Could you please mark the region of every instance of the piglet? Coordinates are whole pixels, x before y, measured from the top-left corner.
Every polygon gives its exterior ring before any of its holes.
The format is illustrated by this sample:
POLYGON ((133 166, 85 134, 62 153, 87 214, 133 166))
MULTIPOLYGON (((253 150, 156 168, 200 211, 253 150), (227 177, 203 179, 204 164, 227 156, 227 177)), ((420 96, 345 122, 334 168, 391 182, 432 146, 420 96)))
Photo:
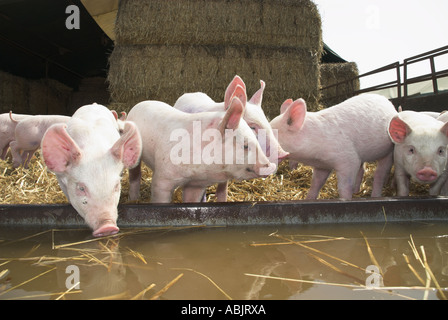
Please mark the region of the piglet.
POLYGON ((411 178, 418 183, 430 185, 430 195, 436 195, 440 193, 440 189, 446 179, 446 173, 444 173, 447 163, 448 123, 443 122, 438 120, 433 117, 420 112, 410 111, 403 111, 391 119, 388 130, 391 140, 395 145, 394 154, 395 180, 397 187, 397 195, 401 196, 405 196, 409 195, 409 182, 411 178))
POLYGON ((15 129, 19 121, 31 116, 22 114, 14 114, 11 112, 9 113, 0 114, 0 159, 5 160, 6 156, 9 146, 10 142, 14 140, 15 129))
MULTIPOLYGON (((207 186, 233 179, 241 180, 267 176, 276 171, 276 165, 270 162, 262 151, 254 133, 242 118, 244 113, 244 105, 238 97, 233 97, 229 104, 227 111, 197 113, 193 114, 180 111, 163 102, 157 101, 143 101, 134 106, 129 113, 127 119, 135 122, 140 131, 144 142, 142 156, 142 161, 153 170, 151 190, 151 202, 155 203, 159 202, 166 203, 171 202, 173 192, 178 186, 183 187, 183 202, 199 202, 202 197, 207 186)), ((140 168, 135 168, 129 171, 130 183, 130 199, 135 200, 139 198, 140 181, 141 173, 140 168)))
POLYGON ((126 122, 121 137, 119 132, 117 122, 110 110, 101 105, 94 104, 80 107, 66 124, 61 123, 52 125, 46 132, 41 143, 42 157, 49 170, 55 173, 61 188, 72 205, 85 221, 93 230, 93 236, 103 236, 118 233, 117 220, 117 207, 119 200, 121 188, 121 174, 125 168, 132 168, 139 163, 142 147, 141 138, 136 126, 131 122, 126 122))
MULTIPOLYGON (((265 82, 260 80, 260 88, 252 97, 249 101, 247 101, 246 86, 242 79, 237 74, 226 88, 223 102, 216 102, 203 92, 187 93, 181 96, 174 105, 174 108, 188 113, 209 112, 225 111, 229 106, 230 102, 233 97, 238 97, 242 102, 245 107, 244 119, 256 135, 262 149, 271 162, 278 164, 283 159, 287 157, 288 153, 284 151, 278 142, 277 138, 268 121, 262 108, 262 100, 265 87, 265 82)), ((227 182, 218 184, 216 195, 219 202, 227 200, 227 182)))
MULTIPOLYGON (((28 168, 29 161, 37 149, 39 149, 42 139, 47 129, 52 125, 58 123, 67 123, 71 117, 58 115, 36 115, 34 116, 30 116, 18 122, 15 129, 14 140, 10 142, 11 154, 13 158, 13 167, 16 168, 22 164, 24 168, 28 168)), ((11 116, 11 121, 18 121, 16 120, 11 116)))
POLYGON ((316 199, 322 187, 333 169, 336 170, 339 198, 350 200, 354 192, 358 192, 364 172, 363 163, 378 160, 373 184, 372 197, 379 197, 382 193, 382 188, 391 168, 393 161, 393 145, 388 135, 387 130, 390 119, 397 113, 393 105, 384 97, 373 94, 363 94, 349 99, 335 106, 316 112, 307 112, 305 100, 301 99, 294 101, 288 100, 281 106, 281 114, 271 121, 272 128, 278 130, 279 141, 283 148, 290 153, 290 159, 313 167, 313 175, 310 189, 307 195, 307 199, 316 199))

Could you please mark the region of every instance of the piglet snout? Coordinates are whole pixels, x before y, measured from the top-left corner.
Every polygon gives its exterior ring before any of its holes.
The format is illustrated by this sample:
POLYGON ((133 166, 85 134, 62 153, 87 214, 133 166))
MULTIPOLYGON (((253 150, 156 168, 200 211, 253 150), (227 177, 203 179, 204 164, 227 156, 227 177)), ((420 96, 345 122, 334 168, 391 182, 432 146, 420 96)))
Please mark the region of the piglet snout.
POLYGON ((424 167, 424 168, 419 171, 418 171, 416 175, 419 180, 426 182, 430 182, 436 180, 438 176, 437 172, 435 171, 430 167, 424 167))
POLYGON ((113 220, 105 220, 101 222, 99 227, 93 232, 93 236, 98 237, 106 236, 111 235, 117 234, 119 231, 119 229, 116 224, 113 220))

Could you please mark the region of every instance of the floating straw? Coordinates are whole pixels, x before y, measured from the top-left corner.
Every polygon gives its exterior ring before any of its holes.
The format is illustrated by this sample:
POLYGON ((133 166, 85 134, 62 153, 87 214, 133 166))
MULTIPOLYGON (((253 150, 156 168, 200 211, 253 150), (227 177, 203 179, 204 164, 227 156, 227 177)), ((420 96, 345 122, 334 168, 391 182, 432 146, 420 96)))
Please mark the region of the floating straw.
POLYGON ((150 300, 155 300, 159 298, 162 295, 173 285, 183 276, 183 272, 176 277, 176 278, 171 281, 163 288, 150 298, 150 300))
POLYGON ((78 282, 73 285, 73 286, 68 289, 63 293, 54 300, 60 300, 62 298, 73 289, 79 285, 80 284, 79 280, 78 282))
POLYGON ((187 268, 172 268, 172 270, 178 270, 189 271, 193 272, 202 276, 211 282, 228 300, 233 300, 229 295, 214 282, 211 278, 204 274, 193 269, 187 268))
POLYGON ((131 300, 137 300, 144 296, 145 293, 154 287, 155 287, 155 284, 154 283, 150 285, 139 293, 130 299, 131 300))

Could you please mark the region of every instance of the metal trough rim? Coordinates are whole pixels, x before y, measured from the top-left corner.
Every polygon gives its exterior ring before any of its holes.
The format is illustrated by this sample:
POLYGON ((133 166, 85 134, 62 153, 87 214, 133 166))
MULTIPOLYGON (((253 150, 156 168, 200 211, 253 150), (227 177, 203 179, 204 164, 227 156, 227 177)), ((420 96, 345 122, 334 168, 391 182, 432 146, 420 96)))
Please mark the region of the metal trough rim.
MULTIPOLYGON (((158 204, 122 204, 118 205, 119 215, 117 223, 119 227, 185 226, 192 225, 225 226, 280 225, 334 223, 366 223, 375 222, 433 220, 448 221, 448 197, 425 196, 418 197, 359 198, 348 201, 336 199, 330 200, 307 200, 268 202, 242 202, 208 203, 158 204)), ((23 204, 13 204, 9 205, 0 205, 0 226, 37 226, 60 227, 86 227, 85 223, 70 204, 27 205, 23 204)))

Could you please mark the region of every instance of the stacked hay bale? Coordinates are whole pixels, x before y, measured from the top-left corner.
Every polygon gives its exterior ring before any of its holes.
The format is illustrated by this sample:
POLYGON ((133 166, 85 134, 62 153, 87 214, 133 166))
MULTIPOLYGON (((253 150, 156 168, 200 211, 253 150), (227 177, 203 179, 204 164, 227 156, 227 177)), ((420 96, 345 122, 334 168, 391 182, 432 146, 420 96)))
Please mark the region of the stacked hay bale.
POLYGON ((72 114, 80 107, 95 102, 99 104, 105 105, 109 104, 110 97, 107 86, 106 82, 106 78, 98 76, 96 77, 90 77, 82 79, 77 90, 73 92, 71 102, 69 106, 70 114, 72 114))
POLYGON ((73 89, 53 79, 46 79, 30 80, 10 74, 6 72, 0 71, 0 113, 8 113, 11 109, 14 113, 35 114, 71 114, 67 108, 73 89))
POLYGON ((172 0, 121 0, 115 26, 115 48, 111 55, 108 78, 113 108, 127 111, 139 101, 150 99, 160 100, 172 104, 185 92, 203 91, 216 101, 222 101, 225 89, 235 74, 240 75, 246 83, 249 96, 260 88, 259 79, 266 81, 266 88, 263 104, 267 115, 271 117, 277 115, 281 103, 287 98, 303 98, 307 100, 310 109, 317 109, 319 98, 319 63, 322 52, 321 25, 320 16, 315 4, 309 0, 172 0))
POLYGON ((321 102, 324 107, 329 107, 339 103, 353 96, 355 91, 360 89, 360 84, 359 79, 352 80, 359 75, 358 69, 356 63, 352 62, 348 62, 344 63, 325 63, 320 66, 320 83, 322 88, 331 87, 327 89, 322 90, 321 102), (331 86, 344 81, 348 81, 337 86, 331 86))

